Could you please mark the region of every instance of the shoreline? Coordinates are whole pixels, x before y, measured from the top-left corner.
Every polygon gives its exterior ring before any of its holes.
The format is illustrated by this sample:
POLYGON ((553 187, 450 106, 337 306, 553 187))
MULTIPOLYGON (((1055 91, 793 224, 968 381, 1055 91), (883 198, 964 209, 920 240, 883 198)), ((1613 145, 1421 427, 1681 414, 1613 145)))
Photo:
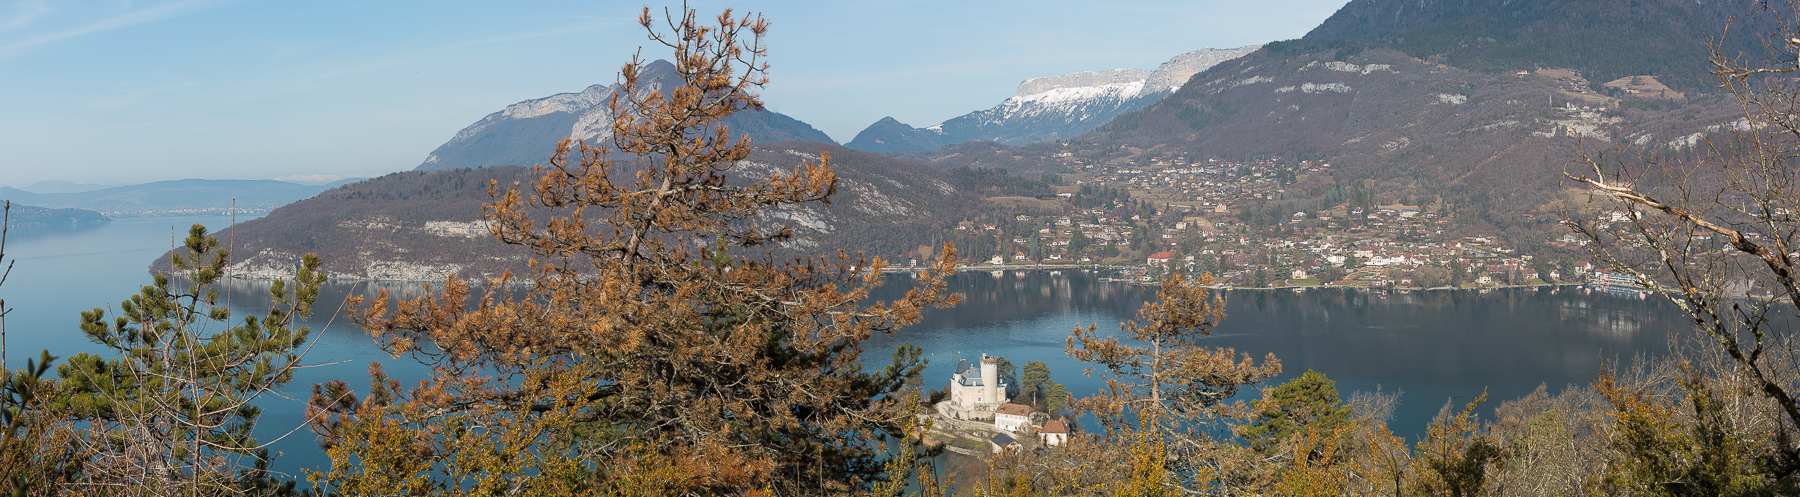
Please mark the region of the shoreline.
MULTIPOLYGON (((1404 290, 1408 291, 1447 290, 1474 290, 1518 288, 1573 287, 1592 286, 1588 283, 1546 283, 1535 284, 1497 285, 1458 287, 1445 286, 1435 287, 1410 287, 1406 286, 1374 287, 1363 285, 1337 285, 1329 284, 1307 285, 1289 285, 1262 287, 1215 285, 1208 288, 1231 290, 1282 290, 1343 288, 1369 290, 1404 290)), ((1018 270, 1026 271, 1072 269, 1120 271, 1145 270, 1147 266, 1088 264, 1018 264, 1016 265, 987 265, 973 266, 959 265, 956 269, 958 273, 967 272, 989 272, 1018 270)), ((1146 282, 1135 280, 1102 277, 1101 281, 1125 283, 1144 286, 1161 286, 1155 281, 1146 282)), ((927 271, 926 267, 884 267, 884 273, 910 273, 927 271)))

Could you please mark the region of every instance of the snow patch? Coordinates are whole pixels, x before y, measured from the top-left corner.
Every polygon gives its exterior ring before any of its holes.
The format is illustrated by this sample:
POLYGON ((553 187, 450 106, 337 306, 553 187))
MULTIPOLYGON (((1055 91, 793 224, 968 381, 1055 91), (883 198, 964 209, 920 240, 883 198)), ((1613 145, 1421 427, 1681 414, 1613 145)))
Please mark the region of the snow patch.
POLYGON ((1468 100, 1467 96, 1456 94, 1437 94, 1438 102, 1439 103, 1455 105, 1459 105, 1464 103, 1468 100))
POLYGON ((1274 92, 1279 93, 1284 93, 1294 91, 1298 87, 1290 85, 1291 86, 1286 86, 1275 89, 1274 92))

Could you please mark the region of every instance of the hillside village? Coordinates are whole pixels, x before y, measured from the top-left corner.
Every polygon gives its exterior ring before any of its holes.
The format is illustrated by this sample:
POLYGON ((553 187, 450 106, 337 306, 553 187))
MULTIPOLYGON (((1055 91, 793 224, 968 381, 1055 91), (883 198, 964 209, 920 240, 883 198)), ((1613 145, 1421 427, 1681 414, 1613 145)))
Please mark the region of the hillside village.
MULTIPOLYGON (((1288 160, 1278 157, 1242 162, 1172 156, 1111 163, 1071 160, 1071 167, 1081 172, 1058 179, 1056 199, 1036 199, 1029 207, 1012 209, 999 219, 960 222, 949 236, 976 250, 973 268, 1029 265, 1104 265, 1121 267, 1130 278, 1149 282, 1172 268, 1211 273, 1230 286, 1256 288, 1317 285, 1434 288, 1566 283, 1585 275, 1589 265, 1567 254, 1578 245, 1572 235, 1551 241, 1548 254, 1525 253, 1493 236, 1458 236, 1450 220, 1451 207, 1436 198, 1415 198, 1383 203, 1372 192, 1330 184, 1330 160, 1288 160), (1288 197, 1319 198, 1325 200, 1308 206, 1285 201, 1288 197)), ((1526 223, 1555 223, 1556 217, 1527 215, 1526 223)))

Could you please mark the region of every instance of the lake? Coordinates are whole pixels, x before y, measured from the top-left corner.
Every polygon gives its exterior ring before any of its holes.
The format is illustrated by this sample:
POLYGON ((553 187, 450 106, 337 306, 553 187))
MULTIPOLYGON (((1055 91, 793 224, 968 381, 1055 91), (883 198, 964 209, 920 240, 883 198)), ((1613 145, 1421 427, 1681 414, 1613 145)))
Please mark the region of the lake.
MULTIPOLYGON (((1688 320, 1667 301, 1589 294, 1576 288, 1388 292, 1341 289, 1227 291, 1227 319, 1203 344, 1234 348, 1258 358, 1273 352, 1284 366, 1282 381, 1312 368, 1336 380, 1340 394, 1377 389, 1404 392, 1391 427, 1402 436, 1415 437, 1448 398, 1466 402, 1486 389, 1491 399, 1487 409, 1546 384, 1554 392, 1569 384, 1588 384, 1609 361, 1665 351, 1671 338, 1689 331, 1688 320)), ((1102 280, 1096 272, 1068 271, 971 271, 951 277, 952 290, 965 295, 961 306, 927 312, 920 323, 865 344, 865 360, 879 367, 900 343, 920 344, 931 361, 924 380, 929 388, 947 385, 957 359, 1000 354, 1019 366, 1034 360, 1048 363, 1055 379, 1077 396, 1095 393, 1104 380, 1081 376, 1084 366, 1063 354, 1064 341, 1074 327, 1097 323, 1102 332, 1112 331, 1154 295, 1155 288, 1102 280)), ((16 369, 45 349, 64 359, 78 352, 100 352, 79 332, 79 312, 97 307, 113 308, 150 281, 147 265, 185 236, 187 226, 199 222, 219 230, 229 224, 227 216, 120 219, 98 228, 14 231, 4 249, 18 263, 0 293, 13 312, 6 317, 8 365, 16 369)), ((346 294, 373 292, 370 284, 331 283, 321 296, 320 311, 306 321, 316 331, 306 362, 323 365, 299 372, 286 397, 265 395, 259 402, 267 408, 259 427, 282 454, 275 466, 290 472, 326 462, 309 430, 282 436, 299 424, 311 384, 342 378, 359 392, 366 391, 368 363, 380 361, 398 378, 418 378, 425 370, 409 359, 391 359, 350 323, 328 313, 346 294)), ((911 287, 907 274, 892 275, 875 297, 892 298, 911 287)), ((257 304, 261 284, 230 284, 237 303, 257 304)))

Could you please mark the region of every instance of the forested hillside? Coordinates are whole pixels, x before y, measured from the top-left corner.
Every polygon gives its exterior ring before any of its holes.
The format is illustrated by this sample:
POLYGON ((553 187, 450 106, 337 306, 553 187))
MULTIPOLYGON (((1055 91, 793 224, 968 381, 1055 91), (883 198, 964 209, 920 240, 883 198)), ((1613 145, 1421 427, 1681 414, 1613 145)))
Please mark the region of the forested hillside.
POLYGON ((1762 3, 1754 0, 1693 1, 1667 0, 1596 1, 1566 0, 1499 2, 1475 0, 1353 0, 1303 38, 1307 42, 1350 39, 1374 41, 1369 46, 1396 49, 1414 57, 1479 72, 1496 73, 1544 67, 1568 67, 1584 73, 1590 81, 1602 82, 1633 75, 1652 75, 1683 91, 1706 91, 1715 86, 1707 65, 1709 39, 1722 38, 1720 46, 1725 54, 1761 56, 1764 46, 1761 37, 1780 25, 1776 13, 1761 10, 1762 3), (1728 20, 1732 36, 1725 36, 1728 20))

